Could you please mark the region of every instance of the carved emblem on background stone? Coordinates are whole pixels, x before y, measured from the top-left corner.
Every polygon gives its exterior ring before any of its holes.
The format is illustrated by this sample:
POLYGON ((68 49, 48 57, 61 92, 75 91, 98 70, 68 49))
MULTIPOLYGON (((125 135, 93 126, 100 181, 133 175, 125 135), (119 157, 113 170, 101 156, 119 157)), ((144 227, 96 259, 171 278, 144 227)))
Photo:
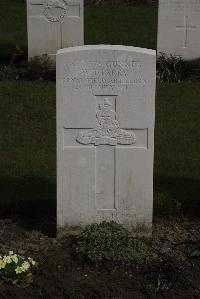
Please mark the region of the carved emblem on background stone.
POLYGON ((118 144, 126 145, 130 145, 136 143, 136 137, 133 132, 129 132, 120 128, 120 126, 116 113, 112 108, 112 104, 105 97, 103 104, 99 104, 96 114, 96 123, 94 129, 79 132, 79 133, 76 139, 79 143, 87 145, 87 144, 102 145, 110 145, 114 146, 118 144))
POLYGON ((44 14, 47 19, 51 22, 62 22, 67 12, 67 10, 65 4, 60 0, 47 0, 47 1, 44 8, 44 14))

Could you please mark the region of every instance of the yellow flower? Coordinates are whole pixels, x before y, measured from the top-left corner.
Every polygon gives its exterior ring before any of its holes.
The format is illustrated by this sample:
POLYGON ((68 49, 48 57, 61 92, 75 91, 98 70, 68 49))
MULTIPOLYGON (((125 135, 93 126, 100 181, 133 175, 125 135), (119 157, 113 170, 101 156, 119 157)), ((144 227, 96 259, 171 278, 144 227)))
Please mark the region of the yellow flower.
POLYGON ((2 260, 0 260, 0 269, 4 269, 6 265, 6 263, 2 260))
POLYGON ((36 263, 33 259, 32 261, 32 265, 35 266, 36 264, 36 263))
POLYGON ((22 271, 21 267, 18 266, 15 270, 16 274, 18 274, 22 273, 22 271))
POLYGON ((7 264, 11 263, 12 261, 10 257, 11 256, 4 256, 3 259, 4 263, 7 264))
POLYGON ((16 254, 13 254, 15 255, 10 256, 13 261, 17 264, 18 262, 18 258, 16 254))
POLYGON ((27 271, 30 267, 30 263, 26 261, 24 262, 23 263, 21 267, 23 270, 23 272, 27 271))
POLYGON ((33 259, 29 257, 28 259, 30 263, 34 266, 36 265, 36 263, 33 259))
POLYGON ((10 256, 13 255, 13 251, 9 251, 9 254, 10 256))

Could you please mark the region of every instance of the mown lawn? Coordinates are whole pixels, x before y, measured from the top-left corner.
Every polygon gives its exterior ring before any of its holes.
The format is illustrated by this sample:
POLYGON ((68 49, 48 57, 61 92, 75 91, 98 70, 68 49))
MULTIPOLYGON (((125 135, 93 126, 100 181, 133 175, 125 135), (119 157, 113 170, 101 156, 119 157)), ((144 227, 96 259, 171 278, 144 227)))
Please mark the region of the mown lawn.
POLYGON ((147 48, 156 49, 157 31, 157 5, 121 6, 107 6, 103 6, 95 7, 85 7, 85 40, 86 44, 121 44, 147 48))
MULTIPOLYGON (((94 7, 86 6, 84 15, 85 21, 85 44, 123 44, 156 49, 157 23, 157 5, 123 6, 111 6, 107 5, 102 7, 103 6, 94 7)), ((7 63, 11 58, 13 49, 17 44, 24 52, 24 58, 26 58, 27 52, 27 43, 26 6, 24 0, 0 0, 0 63, 7 63)))
MULTIPOLYGON (((0 216, 14 214, 39 216, 43 214, 51 216, 55 215, 56 197, 56 130, 55 107, 55 82, 46 82, 5 81, 0 83, 0 126, 1 130, 0 157, 0 216)), ((200 161, 199 157, 200 147, 199 121, 200 117, 199 101, 200 97, 200 84, 187 82, 178 84, 168 84, 157 87, 156 107, 155 154, 155 161, 154 198, 156 211, 173 213, 179 212, 180 207, 184 208, 185 212, 196 212, 199 203, 200 189, 199 185, 200 177, 200 161)))
POLYGON ((161 85, 157 87, 156 106, 155 146, 154 190, 155 208, 159 208, 160 212, 174 213, 178 212, 179 208, 183 208, 186 214, 198 214, 200 206, 200 161, 199 157, 200 149, 200 133, 199 129, 200 117, 200 83, 184 82, 177 84, 178 83, 161 85))
POLYGON ((56 188, 55 184, 56 176, 56 159, 55 146, 56 142, 55 93, 55 84, 48 82, 39 82, 35 81, 29 82, 0 82, 0 141, 0 203, 0 215, 7 215, 18 214, 26 216, 35 215, 36 217, 43 214, 44 217, 50 214, 54 216, 56 208, 56 188))

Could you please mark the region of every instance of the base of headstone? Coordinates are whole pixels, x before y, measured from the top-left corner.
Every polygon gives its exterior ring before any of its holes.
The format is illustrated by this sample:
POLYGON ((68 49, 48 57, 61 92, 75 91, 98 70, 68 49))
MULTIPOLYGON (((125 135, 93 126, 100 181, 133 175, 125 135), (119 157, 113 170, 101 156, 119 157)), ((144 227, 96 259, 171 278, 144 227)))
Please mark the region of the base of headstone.
POLYGON ((41 62, 41 65, 43 62, 47 62, 47 64, 50 69, 51 70, 55 70, 56 68, 56 54, 44 54, 42 55, 33 57, 29 57, 28 60, 28 62, 36 61, 37 60, 41 62))
MULTIPOLYGON (((136 238, 143 238, 148 239, 152 238, 152 225, 151 223, 142 225, 141 223, 136 226, 133 227, 129 226, 130 227, 124 226, 128 231, 130 235, 136 238)), ((57 227, 57 238, 61 238, 65 236, 77 236, 81 234, 81 233, 84 229, 84 227, 76 226, 69 226, 65 225, 64 227, 57 227)))

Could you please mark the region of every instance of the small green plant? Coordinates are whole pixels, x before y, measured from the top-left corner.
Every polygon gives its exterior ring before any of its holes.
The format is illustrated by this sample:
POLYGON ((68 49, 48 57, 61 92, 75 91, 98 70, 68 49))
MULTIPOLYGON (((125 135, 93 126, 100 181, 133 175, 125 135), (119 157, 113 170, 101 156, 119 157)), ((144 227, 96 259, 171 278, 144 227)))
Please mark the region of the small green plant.
POLYGON ((10 63, 10 65, 0 65, 0 81, 3 80, 46 80, 55 81, 56 75, 55 67, 47 55, 42 55, 44 56, 39 56, 32 58, 29 62, 23 61, 17 64, 13 63, 10 63))
POLYGON ((31 59, 30 60, 28 63, 27 68, 29 79, 34 80, 50 80, 55 79, 55 68, 52 63, 50 59, 47 55, 43 55, 41 56, 37 56, 31 59))
POLYGON ((32 271, 34 267, 36 267, 37 263, 31 258, 30 257, 26 260, 25 258, 13 253, 14 252, 10 250, 9 255, 0 256, 0 278, 6 282, 8 283, 17 284, 23 284, 21 283, 29 284, 32 282, 33 274, 32 276, 32 271))
POLYGON ((172 55, 168 56, 166 54, 162 53, 161 54, 157 60, 157 79, 158 83, 162 83, 167 82, 167 83, 174 82, 179 82, 183 80, 186 76, 186 65, 184 61, 183 61, 181 57, 177 57, 172 55))
POLYGON ((75 244, 75 251, 77 255, 87 260, 94 262, 112 261, 113 262, 126 262, 142 258, 145 252, 144 248, 144 244, 142 241, 129 236, 128 232, 122 225, 117 223, 113 221, 109 222, 103 221, 102 223, 89 225, 85 228, 81 235, 78 238, 75 244))

